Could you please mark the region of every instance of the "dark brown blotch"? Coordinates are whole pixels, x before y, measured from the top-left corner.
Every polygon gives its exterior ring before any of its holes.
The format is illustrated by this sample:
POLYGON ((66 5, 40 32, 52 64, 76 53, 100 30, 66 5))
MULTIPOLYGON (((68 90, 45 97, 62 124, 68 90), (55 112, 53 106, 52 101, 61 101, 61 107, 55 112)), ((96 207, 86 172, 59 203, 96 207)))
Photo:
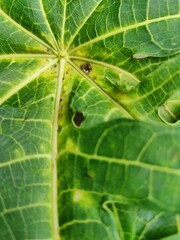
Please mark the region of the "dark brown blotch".
POLYGON ((80 66, 81 70, 87 74, 92 70, 92 67, 90 63, 87 63, 83 64, 80 66))
POLYGON ((73 120, 76 126, 80 126, 83 121, 84 121, 84 118, 83 113, 79 112, 76 112, 74 117, 73 120))

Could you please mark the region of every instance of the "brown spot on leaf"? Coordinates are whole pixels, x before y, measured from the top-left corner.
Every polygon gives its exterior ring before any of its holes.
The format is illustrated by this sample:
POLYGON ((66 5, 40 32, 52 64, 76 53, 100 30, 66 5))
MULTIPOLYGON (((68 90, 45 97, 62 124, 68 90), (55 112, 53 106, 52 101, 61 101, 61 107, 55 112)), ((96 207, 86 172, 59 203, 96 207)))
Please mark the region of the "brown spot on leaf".
POLYGON ((87 172, 85 176, 90 179, 94 179, 94 176, 91 174, 87 172))
POLYGON ((85 63, 86 64, 82 64, 80 67, 84 73, 85 72, 87 75, 92 69, 92 67, 90 63, 85 63))

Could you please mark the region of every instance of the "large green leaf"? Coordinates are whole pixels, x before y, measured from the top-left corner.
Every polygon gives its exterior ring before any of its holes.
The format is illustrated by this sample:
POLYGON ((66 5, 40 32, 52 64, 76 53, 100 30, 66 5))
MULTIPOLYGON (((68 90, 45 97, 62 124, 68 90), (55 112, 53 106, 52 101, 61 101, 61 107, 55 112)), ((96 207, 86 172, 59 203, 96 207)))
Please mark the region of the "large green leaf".
POLYGON ((180 0, 174 0, 64 0, 0 0, 0 240, 51 240, 90 240, 94 239, 113 240, 180 240, 180 123, 180 81, 179 77, 180 55, 180 0))

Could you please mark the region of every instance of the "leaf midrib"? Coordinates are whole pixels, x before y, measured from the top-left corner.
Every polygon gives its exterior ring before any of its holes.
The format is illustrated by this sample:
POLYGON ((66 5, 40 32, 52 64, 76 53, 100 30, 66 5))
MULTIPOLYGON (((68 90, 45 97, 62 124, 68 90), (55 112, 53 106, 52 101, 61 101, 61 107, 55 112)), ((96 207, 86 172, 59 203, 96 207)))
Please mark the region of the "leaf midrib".
POLYGON ((0 55, 0 60, 11 59, 9 60, 20 59, 32 59, 30 58, 37 59, 42 59, 40 58, 44 59, 49 58, 47 59, 51 58, 54 59, 52 58, 56 58, 58 57, 54 54, 42 53, 44 54, 34 53, 29 53, 25 54, 17 53, 18 54, 14 53, 15 54, 11 53, 13 54, 4 54, 0 55))
POLYGON ((121 68, 111 64, 101 61, 99 61, 88 58, 76 56, 69 56, 69 59, 80 60, 86 62, 93 63, 100 66, 115 70, 116 71, 120 73, 123 73, 129 76, 133 80, 137 83, 138 83, 141 81, 137 78, 131 73, 121 68))
POLYGON ((148 163, 138 161, 134 160, 123 159, 110 157, 99 155, 88 154, 86 153, 75 150, 75 151, 64 149, 66 150, 61 151, 59 155, 60 156, 67 153, 68 154, 75 154, 73 155, 84 157, 82 158, 97 160, 100 162, 107 162, 111 164, 113 163, 121 165, 132 166, 134 166, 150 170, 151 171, 155 171, 162 172, 178 176, 180 176, 180 170, 178 169, 174 169, 172 168, 159 165, 155 165, 148 163))
POLYGON ((69 51, 70 54, 77 51, 79 49, 86 46, 99 41, 103 40, 107 38, 118 34, 133 29, 143 26, 145 26, 149 24, 162 21, 176 18, 180 18, 180 14, 175 14, 177 15, 164 16, 164 17, 152 19, 141 22, 124 27, 114 30, 110 32, 97 37, 86 42, 76 47, 69 51))
POLYGON ((95 4, 95 6, 89 14, 84 20, 81 24, 77 29, 76 31, 71 38, 66 48, 66 51, 69 49, 75 38, 78 34, 79 32, 85 24, 87 21, 92 15, 99 5, 101 4, 102 0, 100 0, 97 4, 96 6, 95 4))
POLYGON ((9 16, 0 8, 0 13, 10 22, 15 26, 21 31, 25 34, 26 34, 30 37, 35 40, 43 46, 47 48, 48 49, 49 49, 56 54, 57 53, 55 49, 50 46, 52 45, 48 44, 40 38, 36 36, 36 35, 29 31, 25 28, 19 24, 19 23, 14 20, 9 16))
POLYGON ((1 105, 12 96, 22 89, 24 87, 27 85, 39 76, 44 72, 46 71, 57 62, 57 59, 56 59, 54 60, 53 60, 49 63, 42 67, 38 70, 35 71, 35 73, 28 77, 23 81, 8 92, 5 96, 0 99, 0 105, 1 105))
POLYGON ((64 72, 65 68, 66 60, 63 58, 62 57, 59 61, 58 77, 57 81, 56 92, 55 96, 56 96, 54 108, 53 126, 52 137, 52 153, 51 157, 52 163, 52 208, 52 219, 54 231, 53 230, 54 238, 54 239, 59 240, 60 240, 59 229, 58 207, 58 203, 57 199, 58 195, 57 188, 58 183, 57 182, 57 170, 58 146, 57 139, 58 141, 58 120, 59 110, 59 106, 61 95, 62 85, 64 72))
POLYGON ((43 15, 44 15, 44 18, 48 27, 50 34, 55 45, 58 51, 60 51, 60 46, 59 46, 54 34, 52 30, 48 20, 47 19, 46 13, 44 9, 43 1, 41 0, 40 3, 43 15))

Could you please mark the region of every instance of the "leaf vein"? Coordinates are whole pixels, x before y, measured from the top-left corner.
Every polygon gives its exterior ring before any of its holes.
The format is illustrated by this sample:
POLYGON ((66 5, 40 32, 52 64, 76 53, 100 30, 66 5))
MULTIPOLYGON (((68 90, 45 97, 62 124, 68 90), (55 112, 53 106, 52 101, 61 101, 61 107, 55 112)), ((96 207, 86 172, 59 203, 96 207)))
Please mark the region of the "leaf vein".
POLYGON ((116 35, 120 33, 122 33, 129 30, 135 29, 140 27, 145 26, 149 24, 158 22, 163 21, 165 21, 171 19, 180 18, 180 14, 175 14, 177 15, 173 15, 157 18, 148 20, 131 25, 114 30, 110 32, 104 34, 88 41, 76 47, 70 51, 69 50, 69 54, 70 54, 78 50, 78 49, 94 43, 105 39, 106 38, 116 35))

